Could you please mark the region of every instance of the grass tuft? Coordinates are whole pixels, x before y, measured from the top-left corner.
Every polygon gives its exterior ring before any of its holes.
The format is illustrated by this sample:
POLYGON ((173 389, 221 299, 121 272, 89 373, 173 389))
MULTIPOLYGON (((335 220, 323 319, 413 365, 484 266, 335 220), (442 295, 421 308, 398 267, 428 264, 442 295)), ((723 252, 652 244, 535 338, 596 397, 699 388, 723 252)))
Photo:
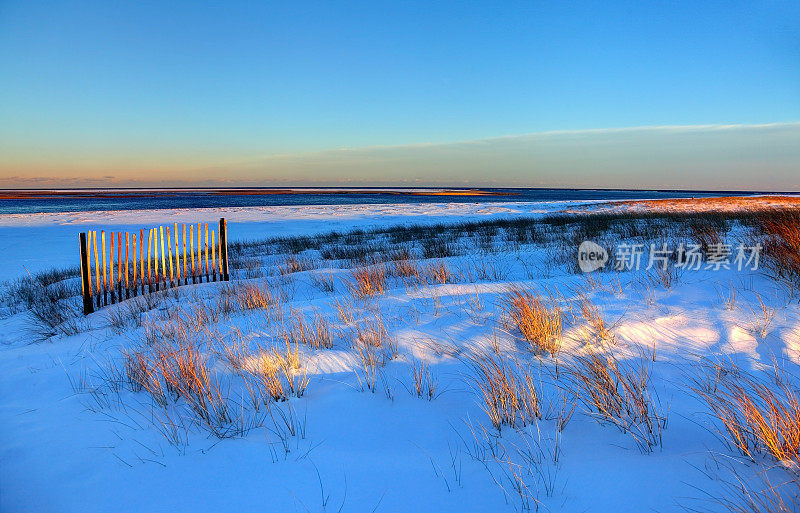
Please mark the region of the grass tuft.
POLYGON ((793 388, 775 366, 772 386, 741 370, 733 364, 725 365, 714 363, 705 366, 705 380, 697 380, 692 388, 706 403, 716 418, 720 420, 725 429, 722 435, 743 455, 753 460, 758 453, 770 454, 775 459, 795 468, 800 464, 800 403, 793 388))
POLYGON ((364 298, 384 293, 386 285, 386 275, 383 265, 374 265, 367 267, 362 267, 352 270, 351 274, 354 282, 352 288, 353 295, 359 298, 364 298))
POLYGON ((562 319, 560 310, 556 307, 548 307, 541 297, 525 291, 517 290, 510 293, 507 299, 509 304, 508 311, 513 322, 533 350, 539 354, 546 354, 555 355, 561 347, 562 319))
POLYGON ((567 366, 567 371, 572 381, 575 394, 586 407, 589 413, 602 422, 609 422, 617 427, 624 433, 629 433, 643 452, 650 452, 656 447, 662 444, 662 429, 666 424, 666 420, 658 411, 656 401, 651 397, 649 372, 642 357, 640 365, 624 365, 610 354, 600 354, 591 351, 587 355, 575 356, 573 363, 567 366))
POLYGON ((479 393, 483 409, 487 414, 493 426, 499 431, 504 424, 512 427, 523 426, 541 417, 540 398, 532 376, 528 370, 522 369, 502 357, 493 355, 483 354, 469 360, 473 370, 472 379, 479 393))
POLYGON ((762 215, 759 219, 759 227, 763 236, 760 242, 763 247, 763 260, 766 267, 779 277, 790 280, 796 283, 800 283, 800 212, 788 212, 772 213, 768 215, 762 215))

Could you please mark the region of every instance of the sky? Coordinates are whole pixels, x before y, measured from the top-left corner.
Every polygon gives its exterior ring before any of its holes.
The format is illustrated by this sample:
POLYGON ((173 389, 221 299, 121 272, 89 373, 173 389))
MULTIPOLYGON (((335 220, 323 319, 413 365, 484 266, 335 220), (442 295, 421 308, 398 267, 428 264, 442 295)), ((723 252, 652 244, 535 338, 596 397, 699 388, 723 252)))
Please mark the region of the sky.
POLYGON ((355 2, 205 2, 27 1, 1 0, 0 5, 0 187, 156 186, 161 185, 420 185, 800 190, 800 1, 697 1, 355 2))

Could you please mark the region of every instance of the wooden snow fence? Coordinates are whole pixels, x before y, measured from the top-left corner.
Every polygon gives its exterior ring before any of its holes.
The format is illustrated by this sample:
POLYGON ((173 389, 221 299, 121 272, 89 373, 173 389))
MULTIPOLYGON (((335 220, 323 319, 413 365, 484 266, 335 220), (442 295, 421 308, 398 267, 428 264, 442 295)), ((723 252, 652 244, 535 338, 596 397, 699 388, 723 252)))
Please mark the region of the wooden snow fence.
POLYGON ((83 307, 85 316, 99 308, 137 296, 184 285, 215 281, 229 281, 226 219, 220 218, 218 231, 209 228, 208 223, 182 224, 175 223, 172 232, 169 226, 160 226, 138 232, 110 232, 108 239, 105 231, 90 231, 79 234, 83 307))

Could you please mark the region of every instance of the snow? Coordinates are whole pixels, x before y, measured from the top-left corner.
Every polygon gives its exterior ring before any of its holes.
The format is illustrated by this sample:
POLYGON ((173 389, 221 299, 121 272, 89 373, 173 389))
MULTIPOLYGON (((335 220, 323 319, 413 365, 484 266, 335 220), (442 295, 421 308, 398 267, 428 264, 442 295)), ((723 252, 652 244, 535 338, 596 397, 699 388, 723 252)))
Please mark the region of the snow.
MULTIPOLYGON (((600 424, 579 405, 564 431, 557 435, 554 420, 546 418, 517 432, 504 426, 501 441, 516 454, 544 452, 543 463, 527 483, 545 511, 684 511, 684 506, 698 507, 697 500, 725 493, 722 483, 708 476, 731 477, 715 459, 735 460, 737 454, 722 441, 706 408, 687 384, 698 360, 723 354, 751 372, 769 367, 773 356, 795 372, 800 360, 800 309, 792 292, 757 271, 686 271, 670 289, 650 284, 642 272, 592 274, 593 282, 580 275, 543 272, 533 277, 523 263, 543 259, 542 248, 480 257, 497 260, 503 278, 408 287, 394 280, 384 295, 363 304, 365 311, 381 311, 401 356, 385 365, 377 392, 360 391, 354 372, 361 364, 346 341, 346 326, 336 318, 333 300, 351 298, 342 281, 345 271, 331 269, 338 282, 333 296, 315 288, 308 271, 292 274, 294 295, 286 307, 324 315, 334 323, 334 349, 302 349, 303 364, 311 380, 307 394, 272 406, 293 417, 305 435, 289 437, 290 450, 285 454, 272 420, 243 437, 219 440, 200 429, 187 429, 184 443, 171 445, 153 424, 154 407, 145 394, 123 390, 100 403, 79 384, 101 381, 97 376, 126 350, 141 346, 142 326, 115 333, 109 325, 110 306, 89 317, 87 332, 31 345, 26 316, 18 313, 0 321, 0 510, 46 512, 255 511, 499 512, 525 509, 497 464, 478 461, 469 454, 474 445, 473 430, 495 432, 478 402, 462 354, 490 351, 495 337, 502 352, 533 366, 547 407, 559 408, 561 397, 553 385, 552 360, 532 356, 519 336, 501 325, 504 293, 517 286, 560 292, 564 307, 586 293, 613 326, 615 355, 630 360, 644 350, 656 353, 650 365, 653 387, 668 418, 662 446, 647 454, 638 449, 630 436, 609 425, 600 424), (428 363, 438 378, 440 393, 432 402, 409 393, 411 359, 428 363), (777 312, 764 338, 753 333, 759 307, 756 293, 777 312), (740 292, 736 304, 728 310, 717 292, 733 286, 740 292), (556 463, 550 456, 557 443, 561 452, 556 463)), ((229 220, 232 240, 337 230, 378 225, 534 215, 565 208, 565 204, 488 204, 388 205, 47 214, 0 218, 1 276, 7 279, 48 267, 75 265, 75 233, 87 229, 127 230, 159 223, 229 220), (51 251, 41 256, 37 245, 45 240, 51 251)), ((235 328, 260 340, 273 338, 275 326, 245 312, 221 321, 221 331, 235 328)), ((180 288, 179 305, 212 300, 221 283, 180 288)), ((581 351, 586 325, 574 320, 565 326, 563 352, 581 351)), ((470 256, 445 259, 451 270, 474 264, 470 256)), ((720 506, 700 501, 701 507, 718 512, 720 506)), ((739 472, 756 466, 736 463, 739 472)))
POLYGON ((228 241, 340 231, 379 224, 417 223, 423 224, 472 219, 488 219, 503 216, 538 215, 592 202, 571 201, 567 202, 555 202, 374 204, 350 205, 237 207, 161 210, 68 212, 28 214, 0 214, 0 282, 15 278, 28 272, 33 273, 55 267, 77 266, 78 260, 78 233, 89 230, 126 231, 133 232, 159 225, 171 225, 175 223, 217 223, 222 216, 227 219, 229 226, 228 241))

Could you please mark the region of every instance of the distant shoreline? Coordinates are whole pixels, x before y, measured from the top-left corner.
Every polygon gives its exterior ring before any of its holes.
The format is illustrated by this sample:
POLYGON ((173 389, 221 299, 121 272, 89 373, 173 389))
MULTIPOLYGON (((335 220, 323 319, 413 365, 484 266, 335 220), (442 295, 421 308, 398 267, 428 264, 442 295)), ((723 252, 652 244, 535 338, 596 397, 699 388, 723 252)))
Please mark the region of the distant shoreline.
POLYGON ((681 198, 642 200, 628 200, 613 202, 602 202, 591 206, 587 205, 581 209, 572 209, 571 212, 578 212, 590 208, 594 208, 594 212, 626 212, 669 213, 732 212, 751 211, 755 212, 773 209, 800 209, 800 196, 772 194, 745 197, 739 196, 728 196, 704 198, 681 198))
MULTIPOLYGON (((581 203, 593 203, 611 201, 653 200, 698 197, 724 197, 737 196, 746 197, 781 194, 777 193, 702 191, 657 191, 626 189, 566 189, 522 188, 395 187, 219 187, 215 188, 150 188, 0 189, 0 214, 26 214, 50 212, 71 212, 167 209, 248 207, 376 204, 487 203, 507 202, 512 203, 548 203, 566 201, 581 203)), ((787 196, 800 197, 796 192, 787 196)))
POLYGON ((301 195, 305 194, 328 195, 365 194, 415 196, 512 196, 520 194, 512 191, 491 191, 480 189, 423 189, 389 188, 385 189, 373 188, 366 189, 344 188, 311 188, 307 189, 297 188, 264 189, 242 188, 189 189, 134 189, 56 190, 52 189, 44 190, 0 190, 0 199, 9 200, 32 199, 51 199, 67 197, 80 198, 125 198, 136 197, 143 198, 160 196, 165 197, 179 195, 187 192, 207 194, 211 196, 222 196, 235 195, 250 196, 283 195, 301 195))

